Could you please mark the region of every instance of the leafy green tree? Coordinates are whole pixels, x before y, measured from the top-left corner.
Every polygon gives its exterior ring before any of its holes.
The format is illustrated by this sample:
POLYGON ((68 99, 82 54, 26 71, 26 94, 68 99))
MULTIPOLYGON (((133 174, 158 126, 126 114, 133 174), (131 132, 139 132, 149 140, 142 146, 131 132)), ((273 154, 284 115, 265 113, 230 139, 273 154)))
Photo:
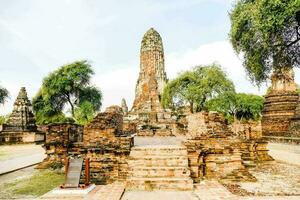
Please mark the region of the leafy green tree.
POLYGON ((64 115, 63 111, 67 105, 71 108, 71 114, 74 120, 76 118, 75 114, 75 110, 87 102, 88 102, 92 105, 93 113, 99 110, 101 106, 102 94, 100 90, 90 84, 91 77, 94 73, 90 65, 87 61, 78 61, 73 63, 63 66, 48 75, 43 81, 42 87, 38 93, 33 100, 33 107, 38 119, 40 116, 40 122, 45 123, 50 121, 52 122, 70 120, 64 115))
POLYGON ((0 116, 0 125, 4 124, 6 120, 6 117, 4 116, 0 116))
POLYGON ((94 118, 95 114, 94 109, 92 103, 86 101, 82 103, 75 109, 75 119, 78 124, 85 125, 90 122, 94 118))
POLYGON ((248 74, 252 81, 256 82, 258 85, 267 79, 271 71, 280 71, 283 69, 300 66, 300 0, 238 0, 230 14, 231 22, 231 29, 230 36, 231 42, 236 52, 242 54, 244 58, 244 65, 248 74))
POLYGON ((208 110, 212 111, 216 111, 222 113, 229 121, 236 120, 256 120, 260 119, 262 110, 263 108, 264 98, 260 96, 251 94, 239 93, 229 92, 222 95, 207 102, 206 107, 208 110))
POLYGON ((48 100, 44 100, 42 95, 41 90, 40 90, 38 94, 33 98, 33 109, 35 112, 35 116, 37 124, 41 124, 58 123, 70 122, 74 122, 75 121, 71 118, 66 117, 64 113, 58 108, 54 105, 55 101, 48 100))
POLYGON ((220 66, 216 64, 200 66, 195 67, 192 71, 187 71, 182 73, 176 78, 168 83, 164 89, 162 97, 162 104, 165 108, 169 108, 176 109, 185 106, 189 106, 191 112, 197 112, 201 111, 205 107, 205 103, 210 99, 214 98, 226 92, 230 91, 234 91, 234 86, 231 80, 228 79, 226 75, 222 70, 220 66))
POLYGON ((9 93, 8 90, 0 86, 0 104, 4 104, 5 100, 9 97, 9 93))

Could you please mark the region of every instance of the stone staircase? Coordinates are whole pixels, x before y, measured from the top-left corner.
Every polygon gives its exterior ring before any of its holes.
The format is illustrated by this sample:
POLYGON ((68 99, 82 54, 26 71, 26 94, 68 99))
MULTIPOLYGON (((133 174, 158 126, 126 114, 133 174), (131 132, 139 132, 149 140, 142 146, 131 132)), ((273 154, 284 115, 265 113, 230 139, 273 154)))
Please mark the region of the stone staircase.
POLYGON ((151 145, 145 146, 136 147, 132 148, 130 155, 129 164, 129 175, 127 181, 127 187, 131 189, 144 190, 193 190, 193 182, 190 176, 190 171, 188 167, 187 149, 183 146, 175 145, 151 145))

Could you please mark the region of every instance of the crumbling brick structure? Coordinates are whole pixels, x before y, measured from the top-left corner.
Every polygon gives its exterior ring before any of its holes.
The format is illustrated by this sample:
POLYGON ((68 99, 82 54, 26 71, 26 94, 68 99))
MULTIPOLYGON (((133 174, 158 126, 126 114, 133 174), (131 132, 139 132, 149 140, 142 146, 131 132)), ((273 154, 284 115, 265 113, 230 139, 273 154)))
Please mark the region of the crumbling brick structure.
POLYGON ((77 157, 89 158, 90 164, 91 182, 98 184, 105 184, 110 183, 116 180, 125 180, 127 177, 128 166, 127 162, 127 158, 133 145, 133 139, 130 135, 123 133, 123 116, 121 108, 116 106, 113 106, 108 108, 105 112, 98 114, 91 123, 84 127, 79 125, 71 124, 60 124, 50 125, 46 127, 46 141, 44 145, 47 155, 47 157, 41 166, 59 162, 64 164, 64 160, 67 156, 72 157, 77 157))
POLYGON ((183 143, 188 149, 189 165, 191 169, 191 176, 195 182, 199 182, 203 178, 213 179, 254 180, 254 177, 250 175, 246 169, 246 167, 259 162, 270 161, 274 160, 268 155, 266 147, 266 142, 259 139, 243 139, 233 134, 226 124, 224 119, 220 114, 213 112, 202 112, 193 114, 187 117, 188 123, 188 140, 183 143))
POLYGON ((151 27, 144 35, 141 43, 140 56, 140 68, 139 77, 137 81, 135 93, 135 98, 132 109, 124 116, 124 123, 129 125, 125 125, 126 128, 132 128, 134 125, 136 133, 141 136, 173 136, 178 133, 176 118, 171 111, 163 108, 161 104, 161 97, 164 87, 167 82, 167 78, 164 63, 164 52, 162 39, 159 33, 151 27))
MULTIPOLYGON (((280 72, 274 72, 272 76, 272 86, 265 97, 265 101, 262 116, 262 131, 263 137, 269 140, 274 141, 286 141, 291 140, 292 135, 289 131, 291 121, 295 114, 295 110, 298 104, 299 95, 296 91, 296 84, 294 80, 294 73, 292 69, 288 70, 284 70, 280 72)), ((297 116, 294 117, 297 118, 297 116)))
POLYGON ((81 146, 82 145, 83 135, 83 126, 75 124, 67 123, 60 123, 58 124, 51 124, 40 127, 38 128, 45 132, 45 140, 44 147, 46 151, 47 156, 43 162, 39 167, 42 168, 57 163, 64 163, 65 158, 72 152, 77 148, 81 146))
POLYGON ((92 182, 100 184, 110 183, 116 180, 125 180, 127 177, 127 171, 128 166, 127 162, 127 158, 133 145, 133 138, 129 135, 123 133, 123 114, 121 108, 116 106, 107 108, 104 113, 100 113, 96 116, 92 122, 87 125, 84 129, 84 134, 83 138, 84 148, 86 151, 86 157, 90 159, 91 174, 91 178, 92 182))

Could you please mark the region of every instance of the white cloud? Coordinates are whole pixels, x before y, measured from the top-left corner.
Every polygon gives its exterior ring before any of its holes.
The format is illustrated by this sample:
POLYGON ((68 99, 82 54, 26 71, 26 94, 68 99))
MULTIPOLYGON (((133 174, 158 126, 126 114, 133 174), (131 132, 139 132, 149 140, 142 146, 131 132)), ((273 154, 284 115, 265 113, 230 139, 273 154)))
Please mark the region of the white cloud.
POLYGON ((247 78, 244 68, 242 66, 242 62, 237 56, 234 52, 229 41, 221 41, 203 45, 195 49, 190 50, 180 55, 176 53, 172 53, 166 56, 166 69, 168 74, 170 78, 174 78, 180 71, 188 70, 197 65, 203 65, 210 64, 216 62, 221 65, 226 72, 228 76, 234 83, 238 92, 243 92, 259 94, 264 94, 265 90, 265 87, 261 87, 260 89, 255 86, 253 86, 247 78))
POLYGON ((103 102, 102 110, 111 105, 120 105, 121 103, 121 99, 124 98, 126 99, 128 107, 130 108, 133 100, 134 98, 135 90, 135 86, 138 76, 138 74, 139 68, 137 64, 134 68, 129 66, 122 69, 119 69, 115 70, 102 74, 96 75, 93 79, 93 83, 100 88, 103 94, 104 101, 103 102))

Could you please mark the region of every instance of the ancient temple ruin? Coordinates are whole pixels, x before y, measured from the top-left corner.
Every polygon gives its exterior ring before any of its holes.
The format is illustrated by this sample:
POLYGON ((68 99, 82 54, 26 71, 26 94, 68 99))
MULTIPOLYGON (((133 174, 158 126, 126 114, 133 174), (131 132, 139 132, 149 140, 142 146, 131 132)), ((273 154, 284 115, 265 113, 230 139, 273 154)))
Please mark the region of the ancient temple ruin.
POLYGON ((135 131, 136 131, 138 135, 151 136, 155 135, 166 136, 174 135, 176 131, 176 123, 172 117, 171 111, 164 109, 161 104, 161 97, 164 87, 167 82, 167 78, 164 63, 164 52, 162 39, 158 32, 151 27, 144 35, 141 43, 140 56, 140 70, 135 91, 135 98, 132 109, 129 112, 124 118, 125 126, 129 128, 136 127, 135 131))
POLYGON ((28 98, 27 93, 25 87, 22 87, 14 103, 14 108, 7 121, 3 126, 3 128, 0 134, 0 142, 7 143, 19 143, 38 142, 44 140, 44 134, 38 131, 36 126, 35 121, 34 115, 32 111, 32 106, 30 101, 28 98))
POLYGON ((136 87, 135 101, 132 108, 129 112, 125 99, 123 99, 120 106, 110 106, 104 112, 100 113, 88 124, 84 127, 72 124, 52 124, 45 129, 46 133, 45 145, 47 157, 42 165, 49 165, 56 162, 61 163, 68 157, 75 157, 88 158, 90 162, 91 182, 99 184, 105 184, 117 181, 123 181, 129 189, 156 190, 193 190, 193 184, 206 179, 212 179, 226 181, 255 181, 254 177, 249 173, 248 168, 263 162, 274 161, 268 154, 267 143, 261 136, 261 127, 255 125, 255 129, 248 128, 248 125, 237 128, 234 133, 221 114, 214 112, 186 113, 179 115, 163 108, 160 103, 161 96, 163 88, 167 81, 164 65, 163 47, 161 38, 157 31, 151 28, 142 38, 140 72, 136 87), (142 139, 145 143, 139 143, 142 139))
POLYGON ((295 116, 295 111, 298 104, 299 95, 296 91, 296 84, 294 80, 294 73, 292 69, 287 69, 278 72, 274 72, 271 78, 272 82, 272 85, 265 97, 264 108, 262 114, 262 129, 263 137, 269 140, 282 141, 290 141, 292 135, 289 130, 292 129, 295 131, 295 126, 290 128, 291 121, 293 121, 293 124, 296 124, 298 116, 295 116))
POLYGON ((139 77, 137 81, 135 93, 135 99, 133 104, 132 111, 138 113, 156 113, 162 111, 162 107, 160 103, 160 98, 167 80, 164 63, 164 52, 163 45, 161 37, 157 31, 152 28, 147 31, 143 37, 141 44, 140 55, 140 68, 139 77))

